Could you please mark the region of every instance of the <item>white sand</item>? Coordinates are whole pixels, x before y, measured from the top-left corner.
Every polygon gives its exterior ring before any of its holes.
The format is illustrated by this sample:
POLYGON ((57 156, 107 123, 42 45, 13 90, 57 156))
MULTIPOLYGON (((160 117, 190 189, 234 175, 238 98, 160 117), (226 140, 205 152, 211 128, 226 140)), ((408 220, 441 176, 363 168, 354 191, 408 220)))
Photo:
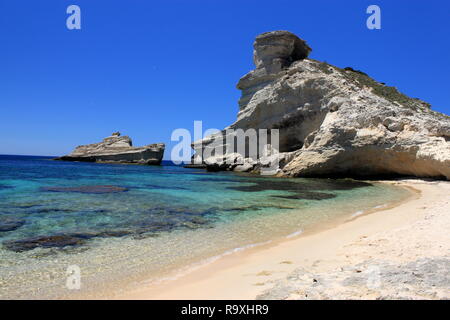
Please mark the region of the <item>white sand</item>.
POLYGON ((386 182, 413 188, 420 191, 419 196, 394 208, 387 208, 368 215, 355 216, 352 220, 327 230, 308 234, 303 234, 285 241, 251 249, 224 257, 177 279, 156 284, 143 286, 137 290, 115 297, 119 299, 290 299, 383 299, 422 298, 431 299, 450 298, 450 182, 428 182, 421 180, 404 180, 392 182, 386 182))

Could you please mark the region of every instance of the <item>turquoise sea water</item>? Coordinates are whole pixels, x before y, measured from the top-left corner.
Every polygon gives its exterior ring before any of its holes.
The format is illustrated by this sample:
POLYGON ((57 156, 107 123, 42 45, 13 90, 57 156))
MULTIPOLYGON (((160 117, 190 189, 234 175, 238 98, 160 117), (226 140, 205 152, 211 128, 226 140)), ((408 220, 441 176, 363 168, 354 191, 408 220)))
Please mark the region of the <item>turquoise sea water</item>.
POLYGON ((347 180, 315 179, 282 179, 230 173, 208 173, 203 170, 189 169, 171 165, 152 166, 119 165, 61 162, 42 157, 0 156, 0 298, 50 298, 55 297, 100 296, 105 292, 111 293, 140 283, 173 277, 196 265, 243 248, 294 235, 330 221, 347 219, 353 215, 406 198, 410 193, 403 189, 385 185, 347 180), (81 290, 69 290, 66 286, 67 268, 74 265, 80 266, 82 285, 81 290))

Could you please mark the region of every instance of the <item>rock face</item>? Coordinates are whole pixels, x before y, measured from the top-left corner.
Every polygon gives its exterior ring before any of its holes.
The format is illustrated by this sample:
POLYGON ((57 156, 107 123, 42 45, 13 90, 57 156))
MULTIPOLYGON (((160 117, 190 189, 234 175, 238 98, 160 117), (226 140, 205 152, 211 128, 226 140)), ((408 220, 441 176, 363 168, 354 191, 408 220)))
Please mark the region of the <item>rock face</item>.
POLYGON ((275 31, 273 32, 263 33, 256 38, 254 45, 254 62, 257 68, 262 68, 266 69, 271 73, 279 72, 283 68, 289 66, 294 61, 301 60, 307 58, 312 49, 302 40, 295 35, 287 31, 275 31))
MULTIPOLYGON (((450 179, 450 117, 431 110, 430 105, 418 99, 410 98, 398 92, 396 88, 387 86, 374 80, 364 73, 350 68, 342 69, 332 65, 306 58, 311 50, 305 42, 291 33, 284 31, 274 31, 258 36, 254 44, 254 61, 257 68, 241 78, 236 87, 242 91, 237 121, 225 129, 279 129, 279 176, 412 176, 450 179)), ((226 164, 222 157, 204 156, 202 161, 214 170, 258 171, 265 165, 264 158, 250 159, 235 150, 225 151, 226 164)), ((194 158, 199 158, 199 149, 203 152, 220 144, 220 140, 231 134, 224 130, 221 134, 215 134, 193 144, 197 152, 194 158)))
POLYGON ((132 147, 132 140, 127 136, 121 136, 119 132, 115 132, 109 137, 105 138, 102 142, 93 144, 78 146, 73 152, 68 155, 57 158, 54 160, 73 161, 98 162, 115 163, 126 163, 141 164, 158 165, 161 163, 164 153, 165 145, 161 143, 157 144, 153 144, 141 147, 132 147))

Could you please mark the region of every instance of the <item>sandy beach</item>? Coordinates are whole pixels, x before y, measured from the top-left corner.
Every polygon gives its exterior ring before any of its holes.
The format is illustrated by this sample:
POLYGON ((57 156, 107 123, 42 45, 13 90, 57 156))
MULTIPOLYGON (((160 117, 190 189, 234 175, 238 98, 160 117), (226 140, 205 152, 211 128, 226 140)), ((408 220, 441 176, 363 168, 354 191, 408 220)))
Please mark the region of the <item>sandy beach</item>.
POLYGON ((230 254, 179 277, 156 284, 144 284, 138 289, 113 297, 117 299, 450 299, 450 181, 398 180, 385 182, 409 188, 415 191, 410 199, 392 208, 380 208, 375 212, 354 217, 343 223, 293 237, 280 241, 230 254))

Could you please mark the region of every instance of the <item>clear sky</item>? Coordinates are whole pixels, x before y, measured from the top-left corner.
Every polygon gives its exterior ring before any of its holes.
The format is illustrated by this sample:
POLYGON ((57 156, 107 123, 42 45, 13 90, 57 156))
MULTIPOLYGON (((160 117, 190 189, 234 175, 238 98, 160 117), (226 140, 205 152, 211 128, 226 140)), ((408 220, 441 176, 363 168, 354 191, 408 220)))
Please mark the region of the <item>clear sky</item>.
POLYGON ((259 33, 275 30, 289 30, 307 41, 313 49, 311 58, 323 60, 341 67, 349 66, 359 69, 413 97, 418 97, 432 104, 435 110, 450 114, 450 2, 446 0, 370 0, 263 1, 259 0, 163 0, 159 1, 141 0, 38 0, 0 0, 0 154, 61 155, 70 152, 77 145, 95 142, 117 130, 132 137, 136 146, 160 141, 169 143, 165 158, 170 157, 170 135, 175 128, 193 129, 193 120, 202 120, 205 128, 222 128, 235 121, 240 93, 235 86, 240 77, 252 69, 252 42, 259 33), (373 3, 381 7, 381 30, 368 30, 366 8, 373 3), (75 4, 81 8, 81 30, 67 30, 67 6, 75 4))

